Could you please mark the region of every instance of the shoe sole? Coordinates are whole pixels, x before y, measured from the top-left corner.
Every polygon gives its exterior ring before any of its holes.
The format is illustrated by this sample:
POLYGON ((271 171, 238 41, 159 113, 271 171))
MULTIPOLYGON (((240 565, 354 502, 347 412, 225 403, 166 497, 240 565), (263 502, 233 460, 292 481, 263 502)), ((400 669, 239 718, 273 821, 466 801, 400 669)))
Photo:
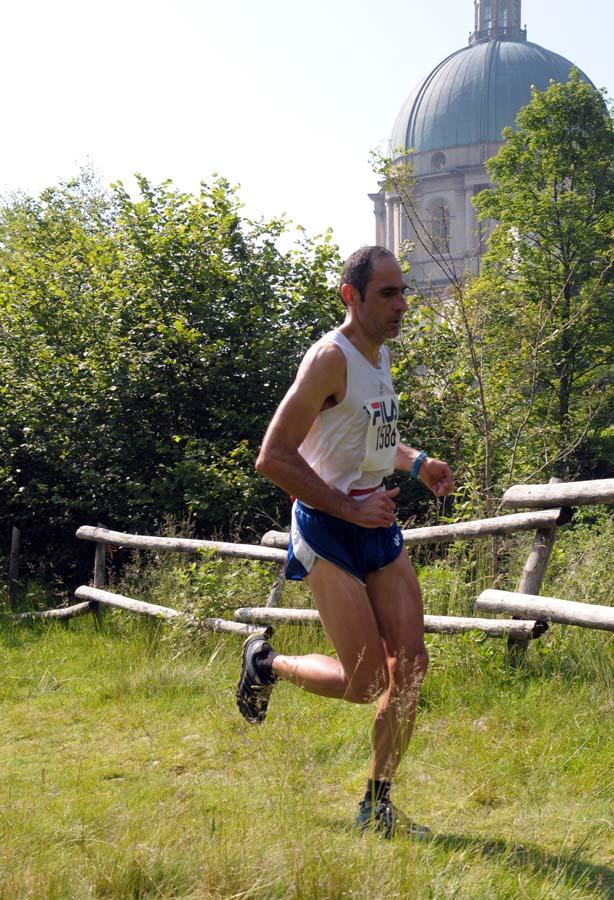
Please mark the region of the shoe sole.
POLYGON ((242 664, 237 687, 235 695, 239 711, 245 720, 250 724, 256 725, 262 724, 265 720, 268 708, 268 701, 273 688, 274 684, 263 686, 263 690, 258 694, 262 699, 260 703, 258 712, 254 713, 250 710, 249 703, 244 697, 243 692, 242 685, 246 672, 247 667, 246 662, 246 652, 249 644, 257 639, 261 639, 268 640, 267 630, 263 635, 249 635, 243 643, 242 652, 242 664))

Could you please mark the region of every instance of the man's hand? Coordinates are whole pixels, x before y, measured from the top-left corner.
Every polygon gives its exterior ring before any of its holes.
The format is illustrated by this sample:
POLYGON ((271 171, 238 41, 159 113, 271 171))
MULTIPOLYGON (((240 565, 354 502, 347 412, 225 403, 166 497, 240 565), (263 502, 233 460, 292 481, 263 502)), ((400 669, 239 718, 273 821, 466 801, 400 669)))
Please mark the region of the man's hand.
POLYGON ((397 487, 392 489, 383 491, 376 491, 361 500, 354 500, 350 514, 343 517, 355 524, 367 528, 389 527, 395 520, 396 505, 392 499, 398 495, 400 489, 397 487))
POLYGON ((427 457, 422 463, 419 470, 418 476, 422 481, 432 492, 436 497, 444 497, 453 492, 455 488, 453 474, 447 463, 433 458, 427 457))

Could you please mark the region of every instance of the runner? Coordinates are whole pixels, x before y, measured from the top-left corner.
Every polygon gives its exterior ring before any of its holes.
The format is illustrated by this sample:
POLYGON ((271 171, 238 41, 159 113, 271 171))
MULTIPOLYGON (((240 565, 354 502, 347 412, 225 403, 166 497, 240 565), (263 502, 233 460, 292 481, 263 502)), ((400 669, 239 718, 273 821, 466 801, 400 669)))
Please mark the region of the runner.
POLYGON ((316 654, 294 657, 276 653, 262 637, 252 636, 245 642, 237 698, 240 711, 249 723, 263 723, 274 684, 281 678, 318 695, 364 704, 377 700, 371 765, 364 798, 360 803, 356 823, 361 830, 373 828, 387 837, 401 831, 416 837, 427 837, 429 830, 412 822, 390 802, 390 784, 411 737, 420 689, 427 670, 428 658, 423 639, 423 610, 419 585, 395 520, 397 488, 387 491, 382 480, 396 468, 419 478, 437 496, 446 496, 455 488, 449 465, 400 443, 397 427, 399 402, 391 380, 389 352, 384 341, 398 337, 407 307, 406 286, 396 257, 383 247, 363 247, 349 257, 342 272, 341 295, 347 310, 344 323, 312 345, 300 365, 296 379, 279 406, 267 430, 257 462, 257 470, 294 497, 286 578, 307 580, 325 632, 335 648, 338 659, 316 654))

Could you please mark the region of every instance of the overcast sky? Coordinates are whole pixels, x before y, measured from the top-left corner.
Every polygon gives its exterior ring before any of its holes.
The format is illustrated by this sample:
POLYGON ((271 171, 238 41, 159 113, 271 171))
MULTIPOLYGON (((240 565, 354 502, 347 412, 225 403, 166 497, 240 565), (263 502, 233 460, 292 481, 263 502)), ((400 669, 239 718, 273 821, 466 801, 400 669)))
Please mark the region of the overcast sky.
MULTIPOLYGON (((3 87, 0 192, 22 189, 31 193, 72 175, 89 161, 107 183, 120 178, 130 186, 132 173, 141 172, 154 182, 171 177, 180 188, 193 191, 216 171, 239 185, 248 216, 285 214, 315 234, 331 227, 344 255, 374 238, 372 206, 367 196, 376 186, 368 164, 369 151, 387 140, 398 111, 412 87, 448 54, 466 45, 473 22, 473 0, 327 0, 177 0, 165 3, 154 0, 23 0, 19 3, 3 0, 0 45, 0 75, 3 87)), ((575 61, 598 86, 613 90, 614 4, 609 0, 560 1, 523 0, 522 19, 528 28, 528 39, 575 61)))

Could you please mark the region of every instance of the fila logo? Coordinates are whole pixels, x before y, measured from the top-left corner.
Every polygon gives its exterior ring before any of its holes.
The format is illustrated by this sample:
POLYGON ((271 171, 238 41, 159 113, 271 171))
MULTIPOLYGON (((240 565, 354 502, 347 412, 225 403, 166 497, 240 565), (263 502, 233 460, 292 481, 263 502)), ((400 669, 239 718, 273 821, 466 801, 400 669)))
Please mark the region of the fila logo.
POLYGON ((363 407, 369 416, 370 420, 370 425, 374 426, 379 424, 395 422, 398 417, 398 407, 395 398, 393 398, 367 402, 363 407))

